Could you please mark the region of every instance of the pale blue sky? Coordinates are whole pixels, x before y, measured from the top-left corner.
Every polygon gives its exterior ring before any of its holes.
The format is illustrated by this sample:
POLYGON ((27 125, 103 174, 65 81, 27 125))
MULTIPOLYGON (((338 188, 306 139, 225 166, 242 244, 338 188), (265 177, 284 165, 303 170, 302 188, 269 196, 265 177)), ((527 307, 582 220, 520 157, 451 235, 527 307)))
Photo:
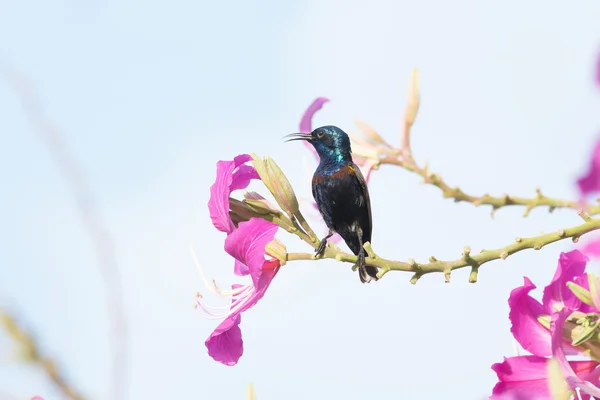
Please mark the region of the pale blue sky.
MULTIPOLYGON (((261 303, 242 317, 246 351, 236 368, 224 367, 208 357, 203 342, 216 325, 191 307, 195 290, 204 290, 187 248, 193 243, 207 272, 225 285, 231 281, 232 261, 222 250, 224 236, 211 226, 206 204, 217 161, 250 151, 274 157, 303 197, 311 194, 302 159, 308 154, 301 144, 284 144, 280 137, 296 130, 300 115, 317 95, 332 99, 316 117, 316 125, 334 124, 353 132, 355 117, 372 124, 387 140, 397 143, 410 70, 421 68, 422 105, 414 131, 414 155, 468 192, 531 195, 538 186, 551 196, 575 197, 573 179, 584 167, 591 146, 600 131, 600 94, 593 84, 593 66, 600 43, 600 3, 590 0, 571 5, 556 1, 504 2, 495 6, 475 1, 305 1, 301 2, 109 1, 100 3, 68 0, 6 2, 0 5, 0 62, 29 76, 39 93, 49 117, 57 124, 84 171, 116 242, 118 262, 123 274, 132 345, 129 399, 242 399, 247 382, 254 382, 259 400, 344 399, 478 399, 490 393, 496 378, 489 365, 513 353, 506 299, 525 274, 542 288, 551 278, 560 251, 572 248, 570 243, 553 245, 540 252, 528 252, 483 267, 477 285, 467 284, 468 271, 457 272, 448 286, 441 276, 428 276, 412 287, 407 274, 391 273, 377 284, 363 285, 347 266, 332 261, 293 263, 284 267, 261 303), (367 349, 362 343, 375 337, 378 345, 367 349)), ((29 124, 9 83, 0 83, 0 177, 4 189, 0 198, 0 290, 3 305, 21 310, 45 350, 61 361, 69 378, 94 400, 108 398, 109 361, 104 293, 91 243, 83 230, 73 196, 47 150, 29 124)), ((506 245, 513 239, 579 223, 574 212, 535 210, 527 220, 520 217, 522 210, 501 210, 492 221, 488 209, 443 200, 437 189, 419 185, 419 178, 389 166, 373 174, 371 186, 374 222, 373 247, 384 257, 401 259, 456 258, 467 243, 475 250, 506 245)), ((15 362, 5 337, 0 342, 0 390, 26 398, 34 393, 57 399, 40 373, 15 362)), ((278 235, 291 249, 304 249, 293 236, 278 235)))

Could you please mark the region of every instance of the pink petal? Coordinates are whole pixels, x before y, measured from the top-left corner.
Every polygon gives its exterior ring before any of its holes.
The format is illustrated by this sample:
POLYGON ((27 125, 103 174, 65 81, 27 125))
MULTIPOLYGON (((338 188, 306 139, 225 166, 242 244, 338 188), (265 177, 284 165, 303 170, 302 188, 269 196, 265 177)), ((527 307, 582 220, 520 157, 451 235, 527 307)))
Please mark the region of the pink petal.
POLYGON ((546 310, 546 314, 549 315, 565 306, 574 309, 580 308, 581 302, 566 285, 567 282, 574 281, 575 276, 584 275, 588 258, 578 250, 574 250, 569 252, 560 254, 558 266, 554 276, 550 284, 546 286, 544 290, 542 302, 546 310))
POLYGON ((593 239, 587 241, 583 244, 581 245, 580 250, 581 252, 590 257, 599 258, 600 258, 600 237, 593 237, 593 239))
POLYGON ((238 276, 245 276, 249 274, 249 268, 242 262, 236 259, 234 265, 234 274, 238 276))
POLYGON ((217 174, 215 182, 210 189, 210 198, 208 204, 210 216, 214 226, 220 231, 230 233, 234 230, 234 226, 229 216, 229 196, 233 190, 239 189, 247 187, 251 179, 259 179, 258 175, 252 167, 242 165, 247 161, 251 160, 251 156, 247 154, 242 154, 235 157, 233 161, 219 161, 217 164, 217 174))
POLYGON ((577 180, 577 184, 579 188, 580 194, 583 196, 587 195, 591 193, 600 191, 600 140, 598 140, 594 148, 588 168, 588 172, 577 180))
POLYGON ((543 306, 536 300, 529 296, 529 292, 537 287, 526 277, 524 277, 524 285, 516 288, 511 291, 508 302, 510 307, 509 318, 511 322, 511 332, 515 338, 524 349, 533 354, 539 356, 549 356, 551 353, 551 336, 549 331, 538 322, 537 317, 544 313, 543 306))
POLYGON ((226 319, 216 328, 205 342, 209 355, 216 361, 228 366, 232 366, 236 364, 243 353, 243 343, 241 331, 239 327, 241 317, 238 312, 226 319))
POLYGON ((499 395, 510 395, 517 399, 524 399, 547 398, 549 391, 547 381, 547 358, 531 355, 505 358, 502 363, 493 364, 491 368, 496 372, 499 382, 494 386, 492 399, 500 398, 499 395))
MULTIPOLYGON (((530 355, 505 358, 502 363, 493 364, 492 368, 496 373, 499 381, 494 388, 492 399, 499 399, 504 397, 498 395, 508 396, 505 398, 524 399, 545 399, 549 397, 547 366, 548 358, 530 355)), ((593 361, 571 361, 567 364, 580 376, 588 376, 591 371, 595 369, 598 363, 593 361)))
MULTIPOLYGON (((317 111, 321 109, 324 104, 330 100, 322 96, 314 100, 304 113, 299 124, 299 133, 310 133, 312 130, 312 119, 314 115, 317 111)), ((318 158, 316 151, 312 145, 306 141, 303 141, 305 146, 312 152, 314 156, 318 158)))
POLYGON ((276 224, 270 222, 259 218, 252 218, 248 221, 239 223, 238 228, 231 233, 225 240, 225 251, 248 268, 246 270, 238 266, 236 268, 241 272, 250 273, 255 287, 259 288, 259 284, 265 261, 265 248, 266 244, 272 241, 278 228, 276 224))
POLYGON ((567 308, 563 308, 560 312, 553 314, 551 326, 552 334, 552 355, 557 360, 561 367, 564 376, 567 382, 572 389, 579 388, 584 393, 590 394, 595 397, 600 397, 600 389, 591 383, 581 379, 580 375, 588 376, 591 371, 598 366, 598 362, 588 361, 587 364, 577 365, 577 374, 572 365, 566 359, 566 355, 564 349, 563 328, 567 318, 572 311, 567 308))

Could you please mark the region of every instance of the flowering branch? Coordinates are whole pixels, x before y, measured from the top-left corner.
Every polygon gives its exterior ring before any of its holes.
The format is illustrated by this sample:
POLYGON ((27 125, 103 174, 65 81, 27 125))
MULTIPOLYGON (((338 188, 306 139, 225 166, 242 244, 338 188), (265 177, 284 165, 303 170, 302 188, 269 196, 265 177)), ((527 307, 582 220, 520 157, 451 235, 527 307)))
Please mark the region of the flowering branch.
MULTIPOLYGON (((466 193, 458 187, 452 187, 438 174, 432 173, 426 164, 422 167, 414 159, 410 142, 411 129, 416 117, 420 103, 418 73, 416 69, 412 72, 411 83, 403 124, 401 147, 397 149, 388 143, 372 128, 360 120, 357 124, 365 137, 352 136, 354 152, 363 157, 370 159, 374 165, 372 169, 377 169, 383 164, 399 166, 422 177, 424 183, 433 185, 441 190, 444 198, 450 198, 457 202, 468 202, 476 206, 483 205, 492 206, 492 217, 497 209, 509 206, 525 206, 524 216, 528 216, 532 209, 545 206, 549 208, 549 213, 558 208, 580 209, 581 204, 576 201, 567 200, 548 197, 542 193, 540 189, 536 189, 536 197, 520 197, 508 195, 494 196, 487 194, 479 196, 466 193)), ((591 215, 600 214, 600 205, 588 205, 585 210, 591 215)))
MULTIPOLYGON (((582 235, 600 228, 600 218, 591 218, 587 212, 579 210, 578 215, 585 221, 579 225, 554 232, 528 238, 518 238, 511 244, 495 250, 483 250, 477 254, 472 254, 469 246, 465 247, 460 258, 450 261, 440 261, 431 256, 428 263, 417 263, 414 259, 404 262, 384 259, 377 256, 368 242, 363 246, 367 252, 366 264, 379 268, 378 277, 380 278, 390 271, 414 272, 411 283, 416 283, 421 276, 431 273, 439 272, 444 274, 446 282, 450 281, 451 271, 466 267, 472 267, 468 282, 476 282, 479 268, 482 264, 493 260, 504 259, 517 252, 527 249, 539 250, 550 243, 570 238, 576 243, 582 235)), ((275 224, 288 232, 297 236, 315 250, 319 247, 320 242, 302 215, 295 194, 288 180, 272 158, 268 157, 261 159, 256 155, 252 155, 254 167, 263 182, 284 211, 279 210, 255 194, 246 193, 244 201, 229 197, 229 216, 235 221, 248 221, 254 218, 260 218, 275 224)), ((314 260, 320 258, 327 258, 355 264, 358 256, 341 251, 334 243, 328 243, 324 255, 319 257, 311 253, 288 253, 285 248, 269 254, 278 259, 283 266, 287 261, 305 260, 314 260)))
POLYGON ((6 331, 21 347, 28 360, 40 365, 53 383, 66 397, 72 400, 83 400, 84 398, 77 390, 69 384, 59 370, 55 362, 49 357, 41 353, 35 340, 32 335, 26 332, 24 328, 19 325, 16 319, 6 311, 0 310, 0 324, 3 325, 6 331))
MULTIPOLYGON (((593 219, 589 218, 583 224, 549 233, 528 238, 517 238, 512 244, 493 250, 483 250, 477 254, 472 254, 470 247, 466 246, 463 250, 461 257, 455 260, 447 261, 437 260, 434 256, 430 257, 428 263, 419 263, 412 259, 404 262, 385 259, 376 255, 369 243, 364 246, 369 256, 366 260, 366 264, 380 268, 378 275, 379 279, 389 271, 402 271, 414 273, 410 283, 415 284, 419 278, 426 274, 438 272, 444 274, 446 283, 450 281, 451 271, 471 266, 471 272, 469 276, 469 282, 473 283, 477 281, 477 275, 480 266, 490 261, 504 259, 513 254, 526 249, 532 249, 539 250, 549 244, 569 238, 576 242, 583 235, 592 231, 600 229, 600 219, 593 219)), ((357 259, 355 255, 344 252, 332 246, 328 246, 322 258, 335 259, 343 262, 356 263, 357 259)), ((308 260, 316 260, 315 256, 311 253, 288 253, 285 261, 308 260)))

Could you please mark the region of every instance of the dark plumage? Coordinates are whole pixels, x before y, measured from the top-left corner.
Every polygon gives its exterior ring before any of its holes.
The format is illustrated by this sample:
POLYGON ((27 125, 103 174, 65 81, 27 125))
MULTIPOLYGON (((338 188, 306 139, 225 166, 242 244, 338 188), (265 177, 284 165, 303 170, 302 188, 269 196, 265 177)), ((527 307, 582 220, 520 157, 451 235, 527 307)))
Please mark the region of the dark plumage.
POLYGON ((365 251, 363 247, 365 242, 371 242, 372 222, 369 192, 364 178, 359 168, 352 161, 350 140, 347 134, 339 128, 334 126, 325 126, 315 129, 311 134, 293 134, 293 140, 306 140, 312 144, 320 157, 320 162, 314 174, 312 182, 312 192, 320 213, 331 232, 322 240, 319 247, 316 251, 318 255, 322 255, 325 250, 327 239, 337 232, 344 240, 352 252, 359 257, 357 265, 361 282, 365 283, 376 279, 377 268, 365 265, 365 251))

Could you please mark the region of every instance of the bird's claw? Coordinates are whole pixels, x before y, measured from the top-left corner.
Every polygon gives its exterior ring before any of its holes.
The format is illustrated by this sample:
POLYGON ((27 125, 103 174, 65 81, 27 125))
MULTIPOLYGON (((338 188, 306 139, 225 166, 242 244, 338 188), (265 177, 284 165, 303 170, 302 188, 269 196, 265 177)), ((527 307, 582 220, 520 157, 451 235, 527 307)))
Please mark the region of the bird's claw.
POLYGON ((360 268, 364 266, 365 266, 366 262, 365 261, 365 256, 364 251, 360 251, 357 257, 358 257, 357 262, 353 265, 352 270, 355 271, 360 268))
POLYGON ((327 241, 326 239, 322 239, 318 247, 315 251, 315 257, 318 258, 322 257, 324 254, 327 243, 327 241))

